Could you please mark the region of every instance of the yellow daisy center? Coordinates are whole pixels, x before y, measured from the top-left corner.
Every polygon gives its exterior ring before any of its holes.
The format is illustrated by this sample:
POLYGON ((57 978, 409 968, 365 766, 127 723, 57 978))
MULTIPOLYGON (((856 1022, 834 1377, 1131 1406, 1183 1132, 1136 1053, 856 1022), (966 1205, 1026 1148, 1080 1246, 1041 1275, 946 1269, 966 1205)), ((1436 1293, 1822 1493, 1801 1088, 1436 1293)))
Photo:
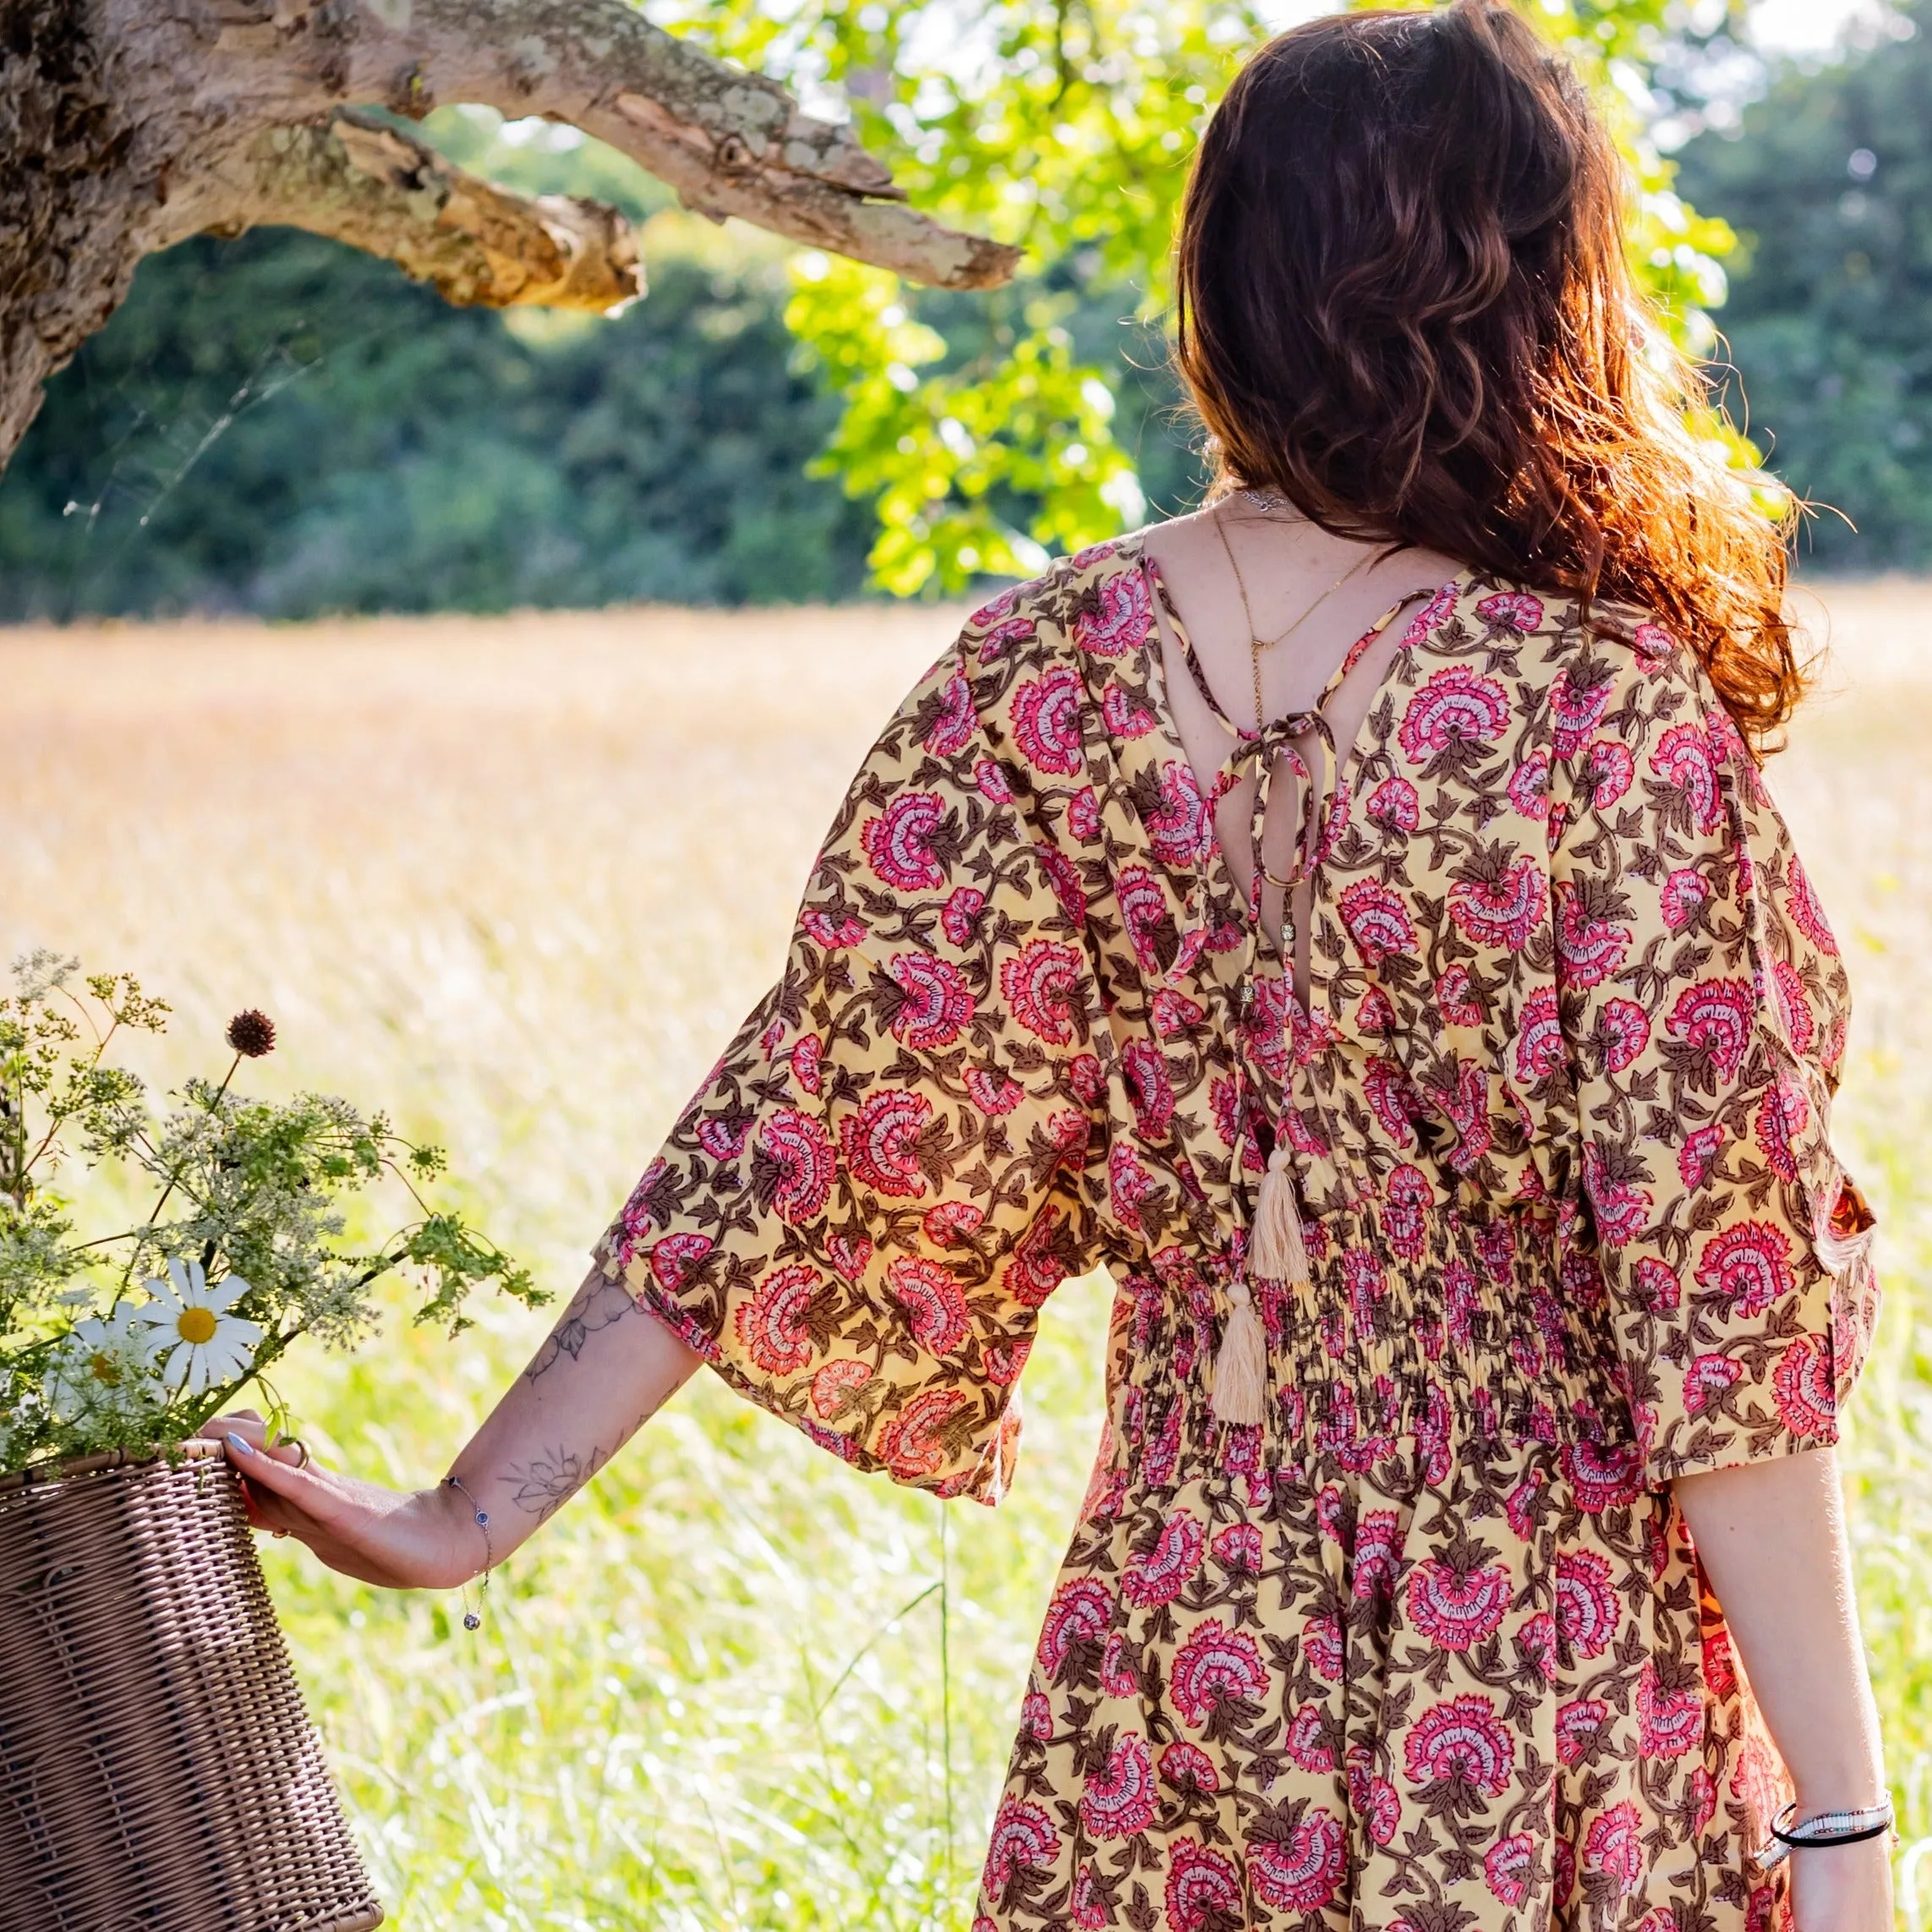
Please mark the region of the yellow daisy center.
POLYGON ((178 1317, 176 1327, 181 1338, 193 1346, 204 1344, 214 1338, 217 1325, 216 1315, 210 1310, 199 1305, 184 1308, 178 1317))
POLYGON ((122 1370, 112 1356, 104 1351, 96 1351, 89 1359, 87 1366, 90 1375, 99 1382, 109 1387, 118 1386, 122 1378, 122 1370))

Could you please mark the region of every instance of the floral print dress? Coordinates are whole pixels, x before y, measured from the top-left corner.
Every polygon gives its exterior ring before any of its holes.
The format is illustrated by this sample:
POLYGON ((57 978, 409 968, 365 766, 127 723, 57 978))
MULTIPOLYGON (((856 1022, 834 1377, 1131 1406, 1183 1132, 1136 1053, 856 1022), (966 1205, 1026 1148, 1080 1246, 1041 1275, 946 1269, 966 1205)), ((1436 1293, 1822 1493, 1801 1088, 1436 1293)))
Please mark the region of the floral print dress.
MULTIPOLYGON (((1340 772, 1311 788, 1307 1007, 1228 870, 1168 706, 1156 615, 1185 635, 1138 538, 1087 550, 981 610, 889 725, 838 813, 809 881, 788 960, 604 1238, 599 1259, 736 1387, 860 1470, 992 1502, 1010 1479, 1021 1376, 1042 1305, 1062 1280, 1104 1263, 1114 1281, 1104 1439, 1039 1642, 981 1882, 976 1932, 1031 1929, 1761 1932, 1782 1913, 1782 1883, 1749 1858, 1782 1780, 1669 1487, 1670 1478, 1831 1443, 1875 1313, 1867 1212, 1831 1152, 1826 1114, 1846 1044, 1847 988, 1837 947, 1759 771, 1694 658, 1655 624, 1462 576, 1413 617, 1340 772), (1214 1420, 1213 1364, 1268 1154, 1290 1147, 1312 1278, 1295 1293, 1257 1283, 1269 1393, 1259 1426, 1214 1420)), ((1280 763, 1289 726, 1241 740, 1222 780, 1280 763)))

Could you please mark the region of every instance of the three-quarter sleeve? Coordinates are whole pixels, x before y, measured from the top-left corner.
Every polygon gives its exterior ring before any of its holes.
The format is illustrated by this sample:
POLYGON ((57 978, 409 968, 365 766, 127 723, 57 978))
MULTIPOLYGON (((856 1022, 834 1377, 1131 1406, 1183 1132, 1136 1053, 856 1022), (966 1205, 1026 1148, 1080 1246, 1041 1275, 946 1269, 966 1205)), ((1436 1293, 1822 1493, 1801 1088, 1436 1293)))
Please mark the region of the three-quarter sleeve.
POLYGON ((994 1502, 1008 1484, 1017 1435, 1015 1388, 1044 1300, 1062 1279, 1095 1265, 1094 1169, 1104 1176, 1103 1086, 1092 1037, 1105 1023, 1082 932, 1053 888, 1052 858, 1004 736, 998 694, 1010 677, 972 628, 914 688, 880 737, 839 809, 808 882, 781 977, 740 1029, 599 1246, 602 1262, 736 1388, 851 1463, 917 1486, 994 1502))
POLYGON ((1833 1152, 1828 1114, 1845 1048, 1849 994, 1837 945, 1759 768, 1698 668, 1652 626, 1588 673, 1612 682, 1597 714, 1628 758, 1579 754, 1552 857, 1556 991, 1574 1072, 1585 1223, 1569 1232, 1593 1246, 1604 1293, 1634 1422, 1652 1481, 1833 1443, 1877 1313, 1869 1210, 1833 1152))

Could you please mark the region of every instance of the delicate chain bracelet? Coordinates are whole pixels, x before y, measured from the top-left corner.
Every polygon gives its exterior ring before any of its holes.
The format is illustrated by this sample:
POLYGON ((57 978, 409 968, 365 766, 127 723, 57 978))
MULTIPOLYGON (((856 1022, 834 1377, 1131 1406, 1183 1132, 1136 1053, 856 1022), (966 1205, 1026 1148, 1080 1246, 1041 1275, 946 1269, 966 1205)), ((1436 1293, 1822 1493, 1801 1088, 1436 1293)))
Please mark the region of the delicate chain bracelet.
POLYGON ((1847 1845, 1867 1841, 1892 1831, 1895 1820, 1892 1798, 1887 1791, 1874 1806, 1822 1812, 1792 1828, 1790 1824, 1798 1808, 1795 1800, 1782 1808, 1770 1825, 1771 1842, 1754 1855, 1754 1862, 1760 1870, 1770 1870, 1786 1859, 1792 1850, 1847 1845))
MULTIPOLYGON (((479 1586, 479 1603, 486 1596, 494 1562, 494 1551, 489 1527, 490 1517, 477 1503, 473 1496, 458 1476, 452 1473, 445 1477, 444 1485, 458 1491, 471 1506, 475 1523, 483 1534, 485 1547, 486 1560, 479 1586)), ((467 1584, 462 1592, 464 1608, 462 1622, 465 1629, 473 1633, 481 1626, 480 1609, 472 1609, 469 1605, 467 1584)))

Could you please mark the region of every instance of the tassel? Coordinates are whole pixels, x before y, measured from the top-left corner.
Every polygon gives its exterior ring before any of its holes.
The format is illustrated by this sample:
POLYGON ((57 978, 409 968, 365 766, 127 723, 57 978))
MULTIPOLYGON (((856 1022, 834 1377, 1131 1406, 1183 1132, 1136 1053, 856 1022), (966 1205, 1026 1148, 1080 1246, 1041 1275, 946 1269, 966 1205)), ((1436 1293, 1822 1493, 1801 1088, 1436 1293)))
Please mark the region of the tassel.
POLYGON ((1278 1141, 1270 1156, 1260 1190, 1251 1241, 1251 1269, 1256 1278, 1302 1289, 1308 1285, 1310 1275, 1287 1145, 1278 1141))
POLYGON ((1229 1307, 1215 1360, 1212 1409, 1217 1421, 1237 1425, 1256 1425, 1264 1420, 1267 1377, 1266 1334, 1246 1282, 1236 1281, 1226 1290, 1229 1307))

